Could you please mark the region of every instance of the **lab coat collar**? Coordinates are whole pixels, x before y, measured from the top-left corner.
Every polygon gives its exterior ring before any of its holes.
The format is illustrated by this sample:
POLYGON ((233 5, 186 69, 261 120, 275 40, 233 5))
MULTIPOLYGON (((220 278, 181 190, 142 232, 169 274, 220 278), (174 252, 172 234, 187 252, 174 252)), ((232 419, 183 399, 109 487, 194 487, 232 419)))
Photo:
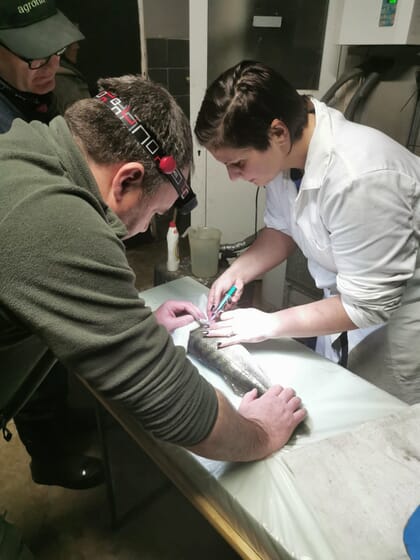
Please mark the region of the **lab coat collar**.
POLYGON ((302 182, 300 187, 300 191, 315 189, 319 189, 324 181, 331 160, 333 144, 332 121, 329 111, 326 104, 315 99, 311 99, 315 108, 315 114, 316 122, 312 137, 309 144, 302 182))

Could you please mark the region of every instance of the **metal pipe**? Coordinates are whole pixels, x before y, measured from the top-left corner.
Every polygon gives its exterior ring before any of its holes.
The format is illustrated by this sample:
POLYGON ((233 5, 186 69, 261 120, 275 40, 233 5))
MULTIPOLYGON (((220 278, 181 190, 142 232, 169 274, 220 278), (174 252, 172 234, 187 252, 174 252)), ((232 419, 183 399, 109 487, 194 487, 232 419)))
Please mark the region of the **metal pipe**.
POLYGON ((138 4, 139 29, 140 33, 140 38, 141 60, 141 74, 144 78, 148 78, 148 65, 147 44, 145 26, 144 8, 144 4, 143 0, 137 0, 138 4))

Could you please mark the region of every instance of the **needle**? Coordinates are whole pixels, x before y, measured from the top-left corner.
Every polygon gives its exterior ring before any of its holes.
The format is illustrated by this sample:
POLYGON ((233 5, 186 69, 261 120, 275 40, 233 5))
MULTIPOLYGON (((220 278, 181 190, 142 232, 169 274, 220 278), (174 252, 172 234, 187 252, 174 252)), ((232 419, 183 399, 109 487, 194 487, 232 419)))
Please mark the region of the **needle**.
POLYGON ((222 311, 229 299, 233 296, 237 289, 236 286, 232 286, 224 296, 211 316, 211 320, 215 320, 213 319, 222 311))

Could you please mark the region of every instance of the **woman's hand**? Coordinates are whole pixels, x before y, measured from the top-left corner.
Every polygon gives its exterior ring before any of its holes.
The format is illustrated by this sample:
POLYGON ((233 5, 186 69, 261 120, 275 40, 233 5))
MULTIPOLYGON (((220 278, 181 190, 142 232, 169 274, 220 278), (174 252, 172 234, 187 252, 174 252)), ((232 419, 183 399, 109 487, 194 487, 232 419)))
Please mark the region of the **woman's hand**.
POLYGON ((237 289, 234 295, 230 299, 226 305, 227 310, 228 309, 239 301, 244 289, 244 283, 241 278, 233 274, 229 267, 212 285, 209 292, 207 308, 207 313, 209 320, 216 309, 219 303, 232 286, 235 286, 237 289))
POLYGON ((219 321, 210 324, 206 336, 209 337, 219 337, 223 338, 219 347, 224 347, 243 342, 260 342, 267 339, 276 337, 276 333, 279 319, 272 313, 267 313, 254 308, 247 308, 245 309, 238 309, 222 313, 219 321))
POLYGON ((157 322, 171 332, 178 328, 182 327, 196 320, 205 319, 204 315, 199 308, 190 302, 186 301, 168 300, 161 305, 154 313, 157 322))

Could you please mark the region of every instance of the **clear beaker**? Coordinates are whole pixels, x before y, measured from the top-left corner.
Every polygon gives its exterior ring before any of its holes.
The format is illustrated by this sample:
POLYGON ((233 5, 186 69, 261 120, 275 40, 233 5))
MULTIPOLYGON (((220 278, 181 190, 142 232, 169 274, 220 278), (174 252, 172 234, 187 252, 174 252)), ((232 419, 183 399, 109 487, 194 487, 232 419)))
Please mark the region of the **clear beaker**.
POLYGON ((221 232, 218 228, 208 227, 198 226, 200 227, 190 227, 188 233, 190 249, 191 263, 191 269, 194 276, 208 278, 216 275, 218 271, 219 255, 221 232))

